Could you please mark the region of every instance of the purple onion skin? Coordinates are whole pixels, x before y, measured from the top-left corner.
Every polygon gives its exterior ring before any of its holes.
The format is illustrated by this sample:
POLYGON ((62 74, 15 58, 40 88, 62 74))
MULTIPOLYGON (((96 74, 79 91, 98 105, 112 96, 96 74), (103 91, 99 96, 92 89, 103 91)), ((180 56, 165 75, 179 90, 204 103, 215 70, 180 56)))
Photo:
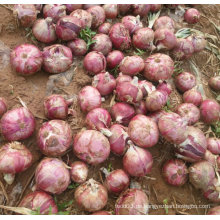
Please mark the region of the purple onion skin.
POLYGON ((88 176, 88 171, 89 173, 88 167, 84 162, 80 161, 76 161, 72 163, 71 166, 70 174, 71 180, 75 182, 76 183, 80 183, 80 184, 85 182, 88 176))
POLYGON ((162 5, 160 4, 151 4, 150 7, 151 5, 150 11, 153 12, 158 12, 162 7, 162 5))
POLYGON ((213 153, 208 150, 207 149, 204 156, 204 160, 208 161, 208 162, 214 166, 216 166, 216 161, 218 166, 217 158, 218 156, 213 154, 213 153))
POLYGON ((99 27, 102 23, 103 24, 106 18, 105 11, 102 7, 98 6, 92 6, 94 7, 90 7, 90 8, 86 10, 91 13, 92 17, 92 28, 94 28, 94 29, 99 27))
POLYGON ((73 55, 76 56, 82 56, 86 54, 87 52, 87 45, 85 41, 81 39, 77 38, 72 41, 69 41, 67 44, 67 45, 71 50, 73 55))
POLYGON ((216 92, 220 91, 220 76, 214 76, 216 77, 211 77, 208 82, 208 83, 211 88, 212 89, 216 91, 216 92))
POLYGON ((1 97, 0 98, 0 119, 4 114, 5 112, 6 114, 8 107, 7 109, 7 104, 5 99, 1 97))
POLYGON ((103 4, 103 8, 105 12, 105 14, 107 19, 115 19, 117 17, 118 13, 118 5, 116 4, 105 4, 104 6, 103 4))
POLYGON ((207 214, 208 215, 220 215, 220 206, 216 206, 210 209, 209 210, 207 214))
POLYGON ((195 90, 195 89, 191 89, 187 91, 183 94, 183 101, 186 103, 191 103, 198 107, 202 103, 203 99, 201 93, 195 90))
POLYGON ((144 97, 148 95, 152 92, 156 90, 155 86, 150 82, 146 80, 139 80, 138 82, 139 86, 141 89, 144 97))
POLYGON ((84 4, 65 4, 67 12, 70 13, 78 9, 82 9, 83 5, 84 4))
POLYGON ((124 54, 121 51, 117 50, 113 50, 113 51, 109 53, 106 59, 107 60, 107 64, 108 68, 112 69, 119 65, 124 58, 124 54))
POLYGON ((133 188, 134 189, 128 189, 120 195, 116 202, 115 207, 116 207, 115 210, 116 215, 144 215, 148 214, 148 210, 149 202, 147 195, 142 190, 133 188))
POLYGON ((102 24, 101 24, 98 29, 98 33, 101 34, 107 34, 108 35, 112 25, 111 23, 106 22, 102 24))
POLYGON ((0 124, 0 128, 1 132, 5 139, 9 141, 14 141, 23 140, 31 136, 33 133, 35 129, 35 119, 33 115, 28 109, 24 107, 20 107, 6 112, 1 119, 0 124))
MULTIPOLYGON (((116 83, 118 84, 122 82, 128 82, 132 81, 132 77, 128 75, 125 75, 121 73, 119 73, 119 75, 116 79, 116 83)), ((140 85, 141 91, 142 89, 140 85)))
POLYGON ((60 194, 67 189, 68 186, 70 182, 70 174, 67 168, 66 169, 66 164, 62 161, 56 158, 46 158, 42 160, 41 161, 38 165, 35 172, 35 178, 37 189, 40 189, 46 192, 53 194, 60 194))
POLYGON ((43 7, 43 12, 44 18, 50 17, 52 18, 54 23, 58 23, 57 22, 61 17, 66 16, 66 7, 65 5, 57 4, 48 4, 43 7))
POLYGON ((131 12, 135 15, 138 15, 142 17, 146 16, 150 10, 151 8, 150 4, 133 4, 132 6, 133 12, 131 12))
POLYGON ((174 186, 181 186, 185 184, 187 182, 188 178, 188 172, 187 167, 184 162, 184 161, 177 159, 170 159, 172 160, 165 161, 167 162, 163 165, 162 172, 164 178, 167 183, 174 186))
POLYGON ((220 201, 219 183, 219 180, 218 179, 214 179, 214 181, 210 184, 209 185, 204 191, 203 196, 210 201, 214 203, 219 203, 220 201))
POLYGON ((186 92, 188 90, 192 89, 196 84, 196 80, 195 76, 191 73, 187 72, 183 72, 179 74, 175 79, 175 84, 177 88, 180 92, 186 92))
POLYGON ((191 9, 187 9, 184 15, 184 19, 187 23, 192 24, 194 24, 198 22, 200 18, 200 14, 198 10, 194 8, 189 8, 191 9))
POLYGON ((149 117, 156 123, 158 124, 159 119, 164 115, 168 114, 167 113, 167 112, 163 110, 159 110, 159 111, 154 112, 147 115, 149 117))
POLYGON ((48 156, 55 157, 61 156, 69 149, 72 142, 72 132, 70 127, 67 122, 60 120, 52 120, 48 122, 45 122, 39 130, 37 139, 38 145, 42 153, 48 156))
POLYGON ((146 115, 147 114, 147 110, 146 106, 145 101, 142 100, 142 101, 135 106, 135 113, 138 114, 146 115))
POLYGON ((161 82, 159 82, 159 83, 157 87, 156 86, 157 90, 161 90, 165 92, 169 95, 172 93, 172 86, 168 83, 165 81, 161 82))
POLYGON ((19 207, 24 207, 30 209, 34 211, 40 208, 39 212, 43 215, 54 214, 55 214, 59 211, 58 210, 57 206, 52 196, 42 191, 36 191, 26 195, 19 204, 19 207))
POLYGON ((208 138, 207 141, 207 147, 209 151, 212 151, 210 152, 216 155, 220 154, 220 139, 218 138, 211 137, 213 138, 208 138))
POLYGON ((203 36, 199 36, 198 34, 198 36, 194 35, 192 35, 188 37, 187 40, 191 41, 192 45, 193 43, 194 51, 195 53, 199 52, 205 49, 205 48, 207 44, 207 42, 203 36))
POLYGON ((127 14, 130 10, 131 8, 131 4, 120 4, 118 5, 119 9, 119 14, 123 15, 127 14))
POLYGON ((73 150, 76 156, 80 159, 92 165, 96 165, 103 162, 109 157, 110 151, 110 145, 108 139, 100 132, 93 130, 87 130, 80 132, 75 136, 74 141, 73 150))
POLYGON ((122 23, 128 30, 131 35, 133 34, 138 30, 142 28, 143 28, 143 24, 140 20, 140 18, 138 15, 137 17, 130 15, 126 16, 122 18, 122 23))
POLYGON ((170 17, 166 16, 162 16, 158 18, 155 22, 153 28, 155 31, 159 29, 163 29, 165 28, 170 30, 174 32, 175 32, 175 23, 170 17))
POLYGON ((187 135, 187 137, 185 141, 180 144, 176 147, 176 156, 179 158, 184 160, 188 162, 195 162, 199 161, 203 159, 207 148, 207 141, 205 136, 203 132, 199 129, 195 127, 189 126, 185 132, 187 135))
POLYGON ((208 100, 204 100, 201 104, 200 107, 201 119, 207 124, 211 124, 217 122, 220 118, 220 105, 214 100, 206 99, 208 100))

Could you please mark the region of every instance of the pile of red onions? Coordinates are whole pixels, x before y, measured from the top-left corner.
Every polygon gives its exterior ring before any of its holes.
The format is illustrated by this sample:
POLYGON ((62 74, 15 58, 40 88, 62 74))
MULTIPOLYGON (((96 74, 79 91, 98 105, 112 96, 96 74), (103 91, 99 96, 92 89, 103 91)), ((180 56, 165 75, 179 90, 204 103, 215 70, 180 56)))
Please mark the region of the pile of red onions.
POLYGON ((77 182, 75 183, 80 183, 80 184, 85 182, 87 178, 88 174, 88 167, 84 162, 80 161, 76 161, 72 163, 71 162, 70 176, 72 181, 77 182))

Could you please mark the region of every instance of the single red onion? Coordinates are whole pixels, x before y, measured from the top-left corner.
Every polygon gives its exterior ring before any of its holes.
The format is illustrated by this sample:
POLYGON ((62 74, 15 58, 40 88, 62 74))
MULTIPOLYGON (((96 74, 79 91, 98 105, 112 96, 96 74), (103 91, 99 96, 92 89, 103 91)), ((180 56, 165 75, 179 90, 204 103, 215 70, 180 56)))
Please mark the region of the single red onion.
POLYGON ((187 128, 186 121, 183 120, 178 114, 171 112, 166 114, 165 114, 159 119, 158 124, 159 130, 162 136, 168 141, 172 143, 179 144, 186 140, 187 136, 186 129, 187 128))
POLYGON ((81 39, 77 38, 72 41, 69 41, 67 44, 67 45, 71 50, 73 55, 76 56, 82 56, 86 54, 87 52, 87 45, 85 41, 81 39))
POLYGON ((165 92, 169 95, 172 93, 172 86, 170 85, 171 84, 165 81, 161 81, 161 83, 160 81, 157 87, 157 90, 161 90, 165 92))
POLYGON ((10 57, 12 68, 17 72, 26 76, 31 75, 39 71, 40 71, 43 61, 42 53, 41 52, 36 46, 29 44, 24 44, 17 46, 11 53, 10 57))
POLYGON ((57 22, 61 17, 66 16, 66 7, 65 5, 57 4, 46 4, 43 8, 43 14, 44 18, 50 17, 52 18, 54 23, 58 23, 57 22))
POLYGON ((92 18, 92 28, 97 28, 102 24, 103 24, 106 18, 105 11, 102 7, 98 6, 94 6, 87 9, 87 10, 90 14, 91 12, 92 18))
POLYGON ((184 160, 188 162, 195 162, 199 161, 204 158, 205 153, 207 148, 207 142, 206 138, 204 134, 200 129, 195 127, 189 126, 185 132, 186 135, 187 133, 187 138, 181 143, 177 146, 176 147, 176 156, 179 158, 184 160))
POLYGON ((213 154, 213 153, 208 150, 207 149, 204 156, 204 160, 206 160, 207 161, 215 167, 216 166, 216 162, 218 166, 218 160, 217 162, 218 157, 218 156, 213 154))
POLYGON ((88 167, 84 162, 80 161, 76 161, 72 163, 71 166, 70 174, 71 180, 75 182, 76 183, 80 183, 80 184, 85 182, 88 176, 88 167))
POLYGON ((144 97, 148 95, 157 89, 155 87, 151 82, 145 80, 141 80, 138 82, 140 89, 141 87, 142 92, 144 97))
POLYGON ((147 196, 144 191, 134 188, 132 189, 128 189, 120 195, 116 202, 115 207, 115 211, 116 215, 146 215, 148 214, 149 206, 149 201, 147 196))
POLYGON ((111 151, 112 152, 115 154, 120 156, 124 154, 127 149, 128 145, 127 144, 128 136, 127 132, 127 128, 119 124, 115 124, 111 126, 110 129, 109 129, 112 135, 109 138, 109 140, 111 151))
POLYGON ((181 38, 179 38, 177 39, 177 43, 176 45, 172 51, 173 55, 174 58, 178 60, 182 60, 190 58, 193 54, 194 52, 194 48, 192 42, 190 40, 181 38))
POLYGON ((92 7, 97 6, 101 6, 101 4, 83 4, 83 8, 86 10, 92 7))
POLYGON ((219 179, 214 179, 213 183, 210 184, 207 188, 208 189, 205 189, 203 194, 205 198, 214 203, 219 203, 220 201, 220 194, 219 183, 219 179))
POLYGON ((140 16, 135 16, 137 17, 130 15, 123 17, 121 23, 122 21, 122 23, 128 30, 131 35, 137 31, 138 30, 142 28, 143 28, 143 24, 140 20, 140 16))
POLYGON ((1 119, 0 124, 0 128, 1 132, 5 139, 9 141, 14 141, 23 140, 29 137, 33 134, 35 127, 35 119, 33 115, 28 109, 24 107, 19 107, 21 108, 16 108, 6 112, 1 119))
POLYGON ((87 112, 95 108, 97 108, 101 106, 101 96, 98 90, 95 88, 91 86, 87 86, 83 88, 82 89, 79 93, 78 97, 80 106, 83 111, 87 111, 87 112))
POLYGON ((83 28, 87 28, 85 27, 91 28, 92 24, 93 17, 92 17, 91 13, 85 10, 81 9, 76 9, 78 10, 75 10, 69 15, 76 18, 81 22, 81 27, 83 28))
POLYGON ((89 73, 93 74, 97 74, 103 71, 105 71, 106 67, 106 60, 105 56, 101 53, 96 51, 91 51, 93 52, 89 52, 85 57, 83 63, 84 67, 89 73))
POLYGON ((34 4, 35 7, 38 12, 39 13, 40 13, 43 7, 43 4, 34 4))
POLYGON ((191 165, 188 170, 189 170, 189 180, 190 182, 195 188, 200 189, 206 190, 208 186, 212 184, 214 182, 215 176, 215 171, 213 167, 209 162, 205 161, 201 161, 191 165))
POLYGON ((98 31, 98 33, 103 34, 107 34, 108 35, 112 25, 111 23, 106 22, 104 23, 103 24, 99 26, 98 31))
POLYGON ((173 19, 167 16, 162 16, 157 19, 156 20, 153 26, 153 28, 155 31, 159 29, 163 29, 165 28, 171 31, 175 32, 175 23, 173 19))
POLYGON ((190 9, 187 9, 184 15, 184 19, 187 23, 192 24, 194 24, 198 22, 200 18, 200 13, 197 9, 193 8, 188 8, 190 9))
POLYGON ((101 184, 93 179, 89 179, 89 180, 82 184, 78 187, 77 188, 74 194, 75 199, 78 205, 78 206, 87 211, 92 212, 100 210, 106 206, 108 199, 108 193, 105 187, 101 184))
POLYGON ((123 73, 119 73, 119 75, 116 79, 116 83, 118 84, 122 82, 127 82, 132 81, 132 80, 131 76, 122 74, 123 73))
POLYGON ((175 35, 172 30, 168 29, 157 29, 154 34, 155 45, 157 46, 157 50, 169 50, 173 49, 176 45, 177 43, 177 39, 175 35))
POLYGON ((145 176, 145 175, 150 173, 152 168, 153 163, 153 159, 151 153, 148 151, 144 149, 138 147, 132 144, 131 143, 128 149, 123 158, 123 167, 126 172, 130 175, 132 176, 139 177, 145 176))
POLYGON ((112 51, 108 54, 106 59, 107 61, 107 66, 111 69, 112 69, 119 65, 124 58, 124 54, 120 51, 118 50, 114 50, 112 51))
POLYGON ((103 8, 105 12, 106 18, 109 19, 115 19, 117 17, 118 13, 118 5, 116 4, 105 4, 104 3, 103 8))
POLYGON ((217 122, 220 118, 220 106, 215 100, 207 99, 208 100, 204 100, 201 104, 200 107, 201 119, 207 124, 211 124, 217 122))
POLYGON ((70 127, 67 122, 60 120, 50 120, 50 121, 43 123, 43 124, 39 130, 37 138, 38 147, 44 155, 49 156, 56 157, 61 156, 69 149, 71 144, 72 144, 72 132, 70 127))
POLYGON ((145 61, 145 66, 143 74, 149 80, 154 81, 165 80, 170 79, 174 71, 174 63, 172 59, 167 55, 165 54, 157 53, 148 57, 145 61))
POLYGON ((132 141, 133 142, 140 147, 148 148, 153 146, 156 145, 159 139, 159 131, 156 123, 150 118, 144 115, 140 115, 140 114, 132 118, 128 126, 128 134, 130 138, 132 141))
POLYGON ((194 48, 194 52, 199 52, 205 49, 206 45, 207 45, 207 41, 205 40, 204 36, 196 35, 192 35, 188 37, 187 40, 191 41, 191 44, 192 42, 194 48))
POLYGON ((131 8, 131 4, 118 4, 119 12, 121 15, 124 15, 128 13, 131 8))
POLYGON ((148 113, 148 117, 150 117, 154 122, 158 124, 159 119, 164 115, 169 114, 168 112, 167 114, 167 112, 163 110, 158 110, 160 111, 153 112, 149 114, 148 113))
POLYGON ((109 36, 112 42, 114 47, 117 49, 124 51, 124 50, 128 50, 131 46, 131 40, 128 29, 121 23, 115 23, 111 28, 109 32, 109 36))
POLYGON ((142 92, 138 84, 138 79, 137 77, 133 77, 135 78, 131 81, 127 81, 123 82, 117 84, 116 89, 116 93, 117 97, 120 101, 130 103, 132 104, 140 102, 142 100, 143 96, 142 92))
POLYGON ((208 82, 208 83, 211 88, 212 89, 218 92, 219 90, 220 92, 220 76, 214 76, 216 77, 211 77, 208 82))
POLYGON ((78 9, 82 9, 83 5, 84 4, 65 4, 67 12, 70 13, 78 9))
POLYGON ((135 115, 135 111, 133 107, 130 105, 126 103, 122 103, 118 102, 119 103, 114 104, 111 109, 111 114, 114 120, 119 123, 125 125, 127 125, 129 123, 131 118, 135 115))
POLYGON ((0 97, 0 119, 3 115, 3 114, 7 112, 7 107, 6 100, 4 98, 0 97))
POLYGON ((92 215, 111 215, 111 213, 107 211, 99 211, 92 213, 92 215))
POLYGON ((186 166, 184 161, 177 159, 171 159, 167 161, 166 162, 163 166, 162 171, 162 173, 164 178, 167 183, 174 186, 181 186, 185 184, 187 182, 188 178, 188 173, 187 166, 186 166))
POLYGON ((162 5, 160 4, 151 4, 150 7, 150 11, 153 12, 157 12, 161 9, 162 5))
POLYGON ((191 89, 187 91, 183 94, 183 101, 186 103, 191 103, 195 105, 196 106, 200 106, 201 102, 202 104, 203 99, 201 93, 199 92, 195 89, 191 89))
POLYGON ((183 72, 179 74, 175 79, 175 84, 178 90, 182 92, 184 92, 188 90, 193 88, 196 84, 196 78, 192 73, 188 72, 183 72))
POLYGON ((93 130, 87 130, 79 132, 76 136, 75 135, 73 149, 76 156, 80 159, 88 163, 88 164, 95 165, 104 162, 108 157, 110 153, 110 145, 108 140, 101 132, 93 130))
POLYGON ((146 106, 145 101, 142 100, 142 101, 135 106, 135 113, 138 114, 146 115, 147 114, 147 110, 146 106))
POLYGON ((31 153, 24 145, 19 142, 12 142, 4 145, 0 148, 0 172, 3 173, 4 179, 6 183, 11 185, 13 183, 15 176, 16 173, 22 172, 24 171, 31 166, 33 157, 31 153))
POLYGON ((220 206, 216 206, 210 209, 209 210, 207 214, 208 215, 220 215, 220 206))
POLYGON ((55 44, 44 48, 43 51, 43 67, 46 72, 54 74, 64 72, 69 69, 72 63, 72 53, 70 49, 70 48, 60 44, 55 44))
POLYGON ((33 25, 37 18, 37 14, 38 12, 33 4, 15 4, 13 9, 13 13, 14 15, 19 21, 22 27, 26 27, 24 28, 31 27, 33 25))
POLYGON ((133 11, 131 12, 135 15, 138 15, 142 17, 146 16, 150 10, 151 8, 150 4, 133 4, 132 7, 133 11))
POLYGON ((95 43, 92 44, 91 50, 94 51, 100 52, 105 56, 106 56, 111 52, 112 48, 112 43, 108 35, 104 34, 96 34, 92 39, 95 43))
POLYGON ((111 94, 116 87, 116 81, 114 77, 110 74, 107 72, 102 72, 94 76, 92 83, 92 86, 96 88, 100 93, 103 97, 104 96, 111 94))
POLYGON ((148 50, 152 51, 156 48, 153 43, 154 38, 154 34, 153 29, 145 27, 147 28, 142 28, 136 31, 133 36, 132 41, 133 44, 136 48, 144 50, 148 50))
POLYGON ((220 139, 218 138, 214 138, 214 137, 212 138, 208 138, 207 141, 207 147, 209 151, 212 151, 210 152, 217 155, 220 154, 220 139))
POLYGON ((26 195, 19 204, 19 207, 23 207, 36 211, 39 209, 40 214, 45 215, 51 214, 55 214, 59 211, 58 210, 57 206, 52 196, 42 191, 36 191, 26 195))
POLYGON ((195 104, 189 103, 184 103, 180 105, 177 108, 176 113, 178 114, 188 122, 188 125, 190 125, 194 124, 199 121, 200 117, 200 112, 199 108, 194 105, 195 104))

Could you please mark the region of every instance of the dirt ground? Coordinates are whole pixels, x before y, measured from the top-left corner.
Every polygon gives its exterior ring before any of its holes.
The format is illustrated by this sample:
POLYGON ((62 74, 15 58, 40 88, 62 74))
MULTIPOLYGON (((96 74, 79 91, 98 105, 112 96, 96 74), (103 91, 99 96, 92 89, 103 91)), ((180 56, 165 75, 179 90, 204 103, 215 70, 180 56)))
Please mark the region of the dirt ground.
MULTIPOLYGON (((26 171, 17 175, 14 184, 10 186, 5 184, 1 175, 0 190, 0 204, 12 206, 17 206, 25 194, 30 192, 34 182, 34 173, 36 166, 43 157, 38 148, 36 142, 36 135, 42 123, 46 121, 43 110, 43 101, 46 95, 50 94, 47 83, 50 76, 48 73, 41 71, 34 75, 29 77, 18 76, 11 68, 8 59, 9 50, 22 43, 36 43, 41 50, 45 45, 40 43, 33 42, 31 37, 26 36, 29 31, 17 27, 15 20, 12 15, 12 11, 0 5, 0 96, 6 98, 10 109, 20 106, 19 97, 24 101, 36 117, 37 125, 34 134, 28 139, 23 142, 31 151, 34 156, 34 164, 26 171)), ((149 176, 145 178, 136 179, 149 196, 150 204, 155 205, 162 205, 166 200, 169 205, 175 204, 182 205, 191 205, 191 208, 181 207, 168 209, 168 214, 206 214, 208 206, 200 208, 194 208, 193 205, 208 205, 211 207, 215 205, 204 199, 201 192, 195 189, 188 183, 181 187, 175 187, 167 185, 161 177, 161 167, 165 160, 175 157, 170 144, 160 140, 160 143, 148 150, 153 154, 154 161, 153 170, 149 176)), ((207 50, 202 51, 191 58, 196 64, 202 74, 202 82, 205 88, 206 96, 215 98, 215 94, 207 87, 207 79, 212 76, 220 70, 219 60, 214 54, 207 50)), ((212 21, 220 27, 220 5, 194 5, 203 15, 199 23, 193 26, 188 26, 209 34, 217 36, 217 43, 216 45, 219 49, 220 43, 219 33, 210 21, 212 21)), ((60 93, 69 96, 77 94, 82 87, 91 83, 91 77, 86 74, 82 67, 82 59, 75 59, 71 72, 73 79, 68 86, 59 81, 55 83, 57 89, 52 92, 60 93)), ((113 169, 122 167, 122 158, 111 154, 109 158, 105 163, 95 167, 90 167, 89 172, 89 178, 93 178, 98 181, 102 182, 104 178, 99 171, 100 166, 108 167, 111 162, 113 169)), ((84 121, 85 115, 81 112, 76 102, 72 107, 76 112, 75 116, 70 116, 68 119, 75 135, 84 125, 84 121)), ((68 189, 56 198, 61 202, 73 200, 73 204, 68 207, 70 214, 90 214, 78 209, 74 199, 74 189, 68 189)), ((104 210, 113 211, 116 198, 110 195, 108 203, 104 210)), ((76 159, 71 150, 61 159, 67 163, 76 159)), ((157 209, 150 209, 149 214, 166 214, 166 210, 162 207, 157 209)), ((102 106, 108 109, 111 97, 106 97, 106 101, 102 106)), ((177 96, 180 103, 181 97, 176 90, 171 97, 175 99, 177 96)), ((185 70, 190 70, 189 63, 187 60, 183 65, 185 70)), ((2 146, 5 142, 0 135, 0 143, 2 146)), ((0 210, 0 214, 10 214, 4 210, 0 210)), ((187 26, 184 22, 180 22, 180 26, 187 26)), ((207 131, 206 126, 203 131, 207 131)), ((167 10, 162 13, 167 13, 167 10)), ((209 39, 214 44, 216 43, 209 39)))

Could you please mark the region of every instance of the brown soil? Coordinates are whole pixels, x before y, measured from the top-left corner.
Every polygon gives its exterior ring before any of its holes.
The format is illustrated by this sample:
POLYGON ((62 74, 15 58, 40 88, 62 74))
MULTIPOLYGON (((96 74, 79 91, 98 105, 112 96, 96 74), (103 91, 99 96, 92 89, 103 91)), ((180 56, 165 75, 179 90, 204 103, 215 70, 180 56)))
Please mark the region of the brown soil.
MULTIPOLYGON (((34 135, 23 142, 30 149, 34 156, 34 164, 26 171, 17 175, 14 184, 10 186, 6 185, 1 176, 1 180, 8 196, 8 201, 4 196, 2 191, 0 191, 0 204, 13 206, 17 206, 23 196, 30 192, 33 185, 34 173, 36 166, 43 157, 38 148, 36 142, 36 135, 39 128, 45 120, 43 109, 43 100, 48 93, 47 88, 47 82, 50 75, 42 71, 33 76, 27 77, 20 76, 13 71, 9 64, 3 65, 2 60, 0 60, 0 96, 6 98, 10 109, 20 106, 18 96, 24 101, 36 117, 37 125, 34 135)), ((204 199, 201 192, 195 189, 188 183, 181 187, 175 187, 167 185, 161 176, 161 165, 168 159, 174 156, 171 145, 161 140, 159 144, 149 149, 154 158, 154 166, 149 178, 144 178, 136 179, 149 196, 150 204, 155 205, 161 205, 166 198, 169 205, 175 204, 184 205, 207 205, 214 206, 210 202, 204 199)), ((31 38, 26 37, 27 31, 22 28, 18 28, 10 10, 0 5, 0 41, 12 50, 16 46, 25 42, 33 43, 31 38)), ((207 79, 220 69, 219 61, 214 54, 206 50, 192 57, 200 70, 203 74, 202 81, 204 83, 208 96, 215 96, 207 86, 207 79)), ((216 23, 220 28, 220 5, 196 5, 195 7, 204 15, 208 17, 208 19, 202 16, 200 22, 192 27, 218 37, 220 43, 219 34, 213 25, 210 23, 209 19, 216 23)), ((77 94, 82 87, 91 83, 91 77, 86 74, 82 67, 80 60, 75 61, 77 68, 74 73, 73 79, 69 85, 57 84, 58 92, 65 95, 70 95, 77 94)), ((113 169, 119 168, 123 165, 121 162, 122 158, 111 155, 105 163, 95 167, 90 167, 89 172, 89 178, 93 178, 101 182, 102 178, 99 169, 102 166, 108 167, 111 162, 113 169)), ((68 122, 70 123, 75 135, 84 125, 84 115, 80 110, 76 102, 72 107, 75 111, 76 115, 68 118, 68 122)), ((168 208, 168 214, 205 214, 208 208, 189 208, 168 208)), ((59 202, 74 200, 74 196, 74 189, 69 189, 57 197, 59 202)), ((71 214, 89 214, 77 208, 75 201, 68 209, 71 214)), ((114 211, 115 197, 109 195, 109 200, 105 210, 114 211)), ((77 159, 70 150, 69 153, 62 157, 65 162, 77 160, 77 159)), ((151 209, 149 214, 165 214, 165 208, 151 209)), ((102 105, 108 109, 111 97, 107 97, 107 101, 102 105)), ((1 59, 5 51, 1 44, 0 54, 1 59)), ((184 69, 190 70, 188 62, 184 62, 184 69)), ((0 145, 6 143, 0 136, 0 145)), ((42 49, 45 45, 34 42, 42 49)), ((1 214, 10 214, 4 210, 0 210, 1 214)), ((7 63, 7 59, 3 61, 7 63)), ((174 92, 179 96, 178 92, 174 92)), ((187 26, 182 23, 181 25, 187 26)))

